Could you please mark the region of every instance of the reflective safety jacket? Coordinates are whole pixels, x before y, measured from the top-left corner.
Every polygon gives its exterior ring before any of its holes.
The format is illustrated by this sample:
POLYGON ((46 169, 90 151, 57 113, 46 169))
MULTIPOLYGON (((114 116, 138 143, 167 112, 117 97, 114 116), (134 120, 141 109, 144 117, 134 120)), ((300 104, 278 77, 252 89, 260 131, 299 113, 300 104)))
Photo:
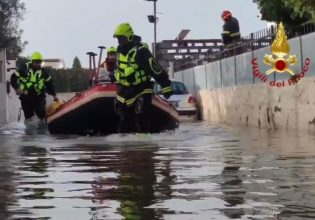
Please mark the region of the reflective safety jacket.
POLYGON ((124 103, 128 106, 133 104, 141 95, 148 93, 153 93, 153 84, 151 81, 151 76, 161 85, 163 94, 164 93, 172 91, 169 80, 168 75, 160 66, 154 58, 150 51, 146 46, 141 43, 134 43, 134 42, 124 47, 118 47, 118 68, 115 74, 115 78, 118 85, 117 94, 117 99, 119 102, 124 103))
POLYGON ((233 41, 237 41, 240 40, 240 32, 239 23, 237 19, 233 17, 231 17, 231 19, 227 21, 225 21, 225 23, 223 26, 222 38, 223 42, 225 45, 233 43, 233 41))
POLYGON ((55 92, 52 82, 51 76, 44 70, 46 69, 41 69, 34 71, 32 67, 31 68, 31 63, 27 63, 24 68, 15 72, 11 77, 11 84, 14 89, 19 89, 23 92, 30 94, 40 95, 45 93, 47 88, 47 92, 52 95, 56 95, 55 92))

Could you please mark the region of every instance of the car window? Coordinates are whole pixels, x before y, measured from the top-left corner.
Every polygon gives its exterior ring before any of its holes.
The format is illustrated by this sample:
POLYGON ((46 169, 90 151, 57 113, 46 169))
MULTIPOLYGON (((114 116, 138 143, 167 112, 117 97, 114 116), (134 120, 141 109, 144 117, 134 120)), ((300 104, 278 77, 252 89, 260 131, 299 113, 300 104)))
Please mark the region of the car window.
MULTIPOLYGON (((180 82, 173 81, 172 80, 171 85, 173 92, 173 94, 178 95, 187 94, 189 93, 184 83, 180 82)), ((161 95, 162 94, 161 87, 159 84, 155 83, 154 84, 154 93, 158 95, 161 95)))
POLYGON ((180 82, 177 82, 173 81, 172 80, 171 85, 173 92, 173 94, 178 95, 184 94, 188 94, 188 91, 184 83, 180 82))
MULTIPOLYGON (((172 80, 171 85, 173 92, 174 95, 180 95, 187 94, 189 93, 184 83, 180 82, 173 81, 172 80)), ((161 95, 162 94, 161 87, 159 84, 155 83, 154 84, 154 93, 158 95, 161 95)))

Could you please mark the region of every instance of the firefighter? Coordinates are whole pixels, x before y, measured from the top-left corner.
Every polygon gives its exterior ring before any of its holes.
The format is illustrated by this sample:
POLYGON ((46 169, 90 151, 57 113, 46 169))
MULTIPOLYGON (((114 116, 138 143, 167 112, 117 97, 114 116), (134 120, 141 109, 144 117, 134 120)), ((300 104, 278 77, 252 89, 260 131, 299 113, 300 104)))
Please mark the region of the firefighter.
POLYGON ((117 69, 117 49, 113 46, 107 49, 107 55, 105 60, 100 66, 99 75, 97 81, 97 83, 108 82, 114 83, 115 82, 115 78, 114 74, 116 69, 117 69))
POLYGON ((50 74, 42 67, 43 57, 40 52, 34 52, 31 57, 31 62, 25 63, 20 66, 15 73, 11 75, 10 82, 16 93, 19 97, 24 114, 25 118, 25 126, 34 125, 34 116, 36 115, 40 121, 38 126, 44 126, 46 123, 46 101, 45 96, 46 90, 48 94, 53 96, 54 101, 58 102, 58 101, 50 74))
POLYGON ((106 69, 109 78, 112 83, 115 82, 115 78, 114 74, 116 69, 117 69, 117 50, 116 48, 112 46, 107 51, 107 56, 104 63, 104 68, 106 69))
POLYGON ((118 55, 118 68, 115 73, 115 77, 117 85, 116 110, 117 113, 120 118, 120 122, 118 128, 119 133, 151 133, 151 121, 150 123, 152 105, 153 85, 151 78, 152 77, 161 85, 163 95, 167 100, 172 94, 172 89, 170 85, 170 81, 168 75, 165 70, 162 69, 153 56, 148 48, 139 40, 140 38, 134 34, 133 30, 129 23, 122 23, 115 28, 114 37, 118 39, 118 43, 119 45, 117 49, 118 55))
POLYGON ((224 45, 228 45, 240 40, 240 31, 239 24, 238 20, 234 17, 233 17, 231 12, 227 10, 222 12, 221 16, 224 21, 222 36, 222 38, 224 45))

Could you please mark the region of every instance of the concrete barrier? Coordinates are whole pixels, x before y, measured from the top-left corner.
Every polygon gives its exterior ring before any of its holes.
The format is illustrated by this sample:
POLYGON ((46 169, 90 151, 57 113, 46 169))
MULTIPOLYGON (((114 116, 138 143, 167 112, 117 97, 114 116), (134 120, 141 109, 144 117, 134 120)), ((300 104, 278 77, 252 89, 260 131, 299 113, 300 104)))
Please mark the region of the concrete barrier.
POLYGON ((302 80, 296 85, 282 88, 274 87, 263 84, 259 85, 251 85, 237 86, 226 88, 210 90, 202 90, 198 92, 198 102, 200 103, 203 119, 212 122, 220 122, 230 124, 236 124, 252 126, 271 129, 291 129, 315 131, 315 77, 310 77, 302 80))
POLYGON ((276 129, 280 129, 315 130, 315 52, 313 48, 313 43, 315 39, 315 32, 307 35, 289 40, 291 50, 289 54, 297 56, 298 63, 289 67, 297 74, 301 73, 305 67, 305 63, 307 63, 307 69, 303 78, 296 84, 290 83, 288 78, 292 77, 287 73, 273 73, 267 76, 268 80, 261 80, 266 76, 265 72, 272 67, 263 63, 265 54, 271 54, 271 47, 263 48, 233 57, 231 57, 178 72, 173 73, 176 79, 184 82, 187 86, 189 90, 198 95, 198 100, 203 119, 208 121, 253 126, 261 128, 276 129), (261 78, 255 76, 255 65, 261 74, 261 78), (273 82, 279 83, 273 86, 273 82), (256 65, 252 64, 255 59, 256 65))
POLYGON ((3 124, 8 122, 8 101, 6 85, 7 78, 6 77, 6 54, 5 50, 0 50, 0 124, 3 124))

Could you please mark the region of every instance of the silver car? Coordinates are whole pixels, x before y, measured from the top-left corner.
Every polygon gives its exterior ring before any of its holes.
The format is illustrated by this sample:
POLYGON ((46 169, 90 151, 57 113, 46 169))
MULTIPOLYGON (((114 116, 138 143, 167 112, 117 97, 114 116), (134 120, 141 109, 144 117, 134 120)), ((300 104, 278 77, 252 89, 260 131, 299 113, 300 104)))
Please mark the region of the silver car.
MULTIPOLYGON (((171 86, 173 90, 173 95, 166 101, 168 101, 175 107, 178 112, 180 116, 192 116, 196 117, 198 113, 198 110, 195 96, 192 95, 187 89, 184 83, 177 81, 171 81, 171 86)), ((160 85, 159 86, 156 82, 154 85, 154 90, 155 94, 156 94, 163 98, 160 85)))

